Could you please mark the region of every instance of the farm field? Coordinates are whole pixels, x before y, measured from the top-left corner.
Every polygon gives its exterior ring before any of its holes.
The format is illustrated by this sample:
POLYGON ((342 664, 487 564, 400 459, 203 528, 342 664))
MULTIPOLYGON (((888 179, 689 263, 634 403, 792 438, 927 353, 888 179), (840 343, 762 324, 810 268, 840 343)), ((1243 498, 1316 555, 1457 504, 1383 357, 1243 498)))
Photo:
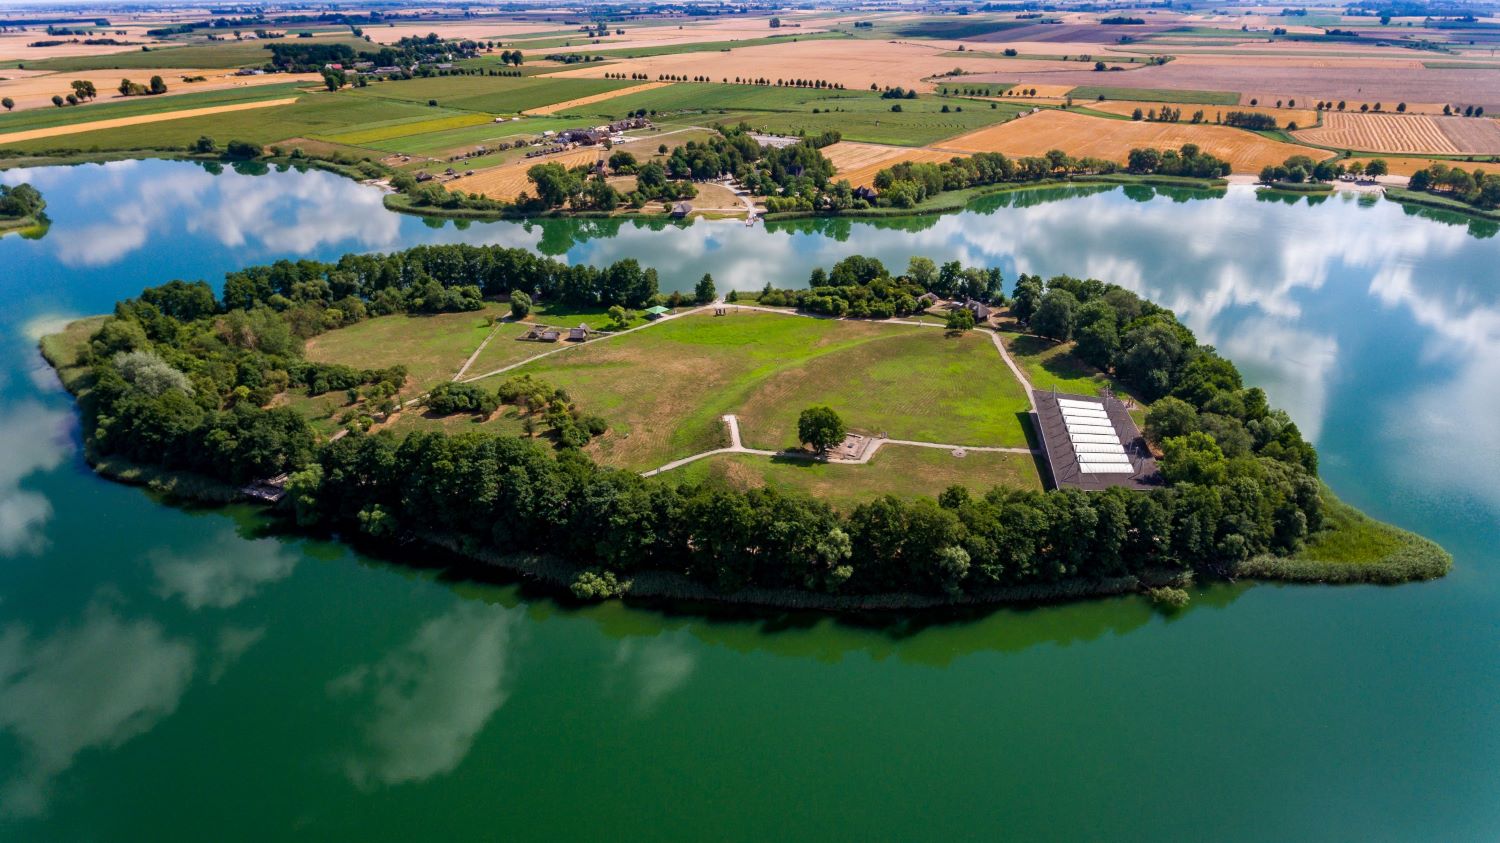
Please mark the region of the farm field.
POLYGON ((268 99, 248 102, 178 110, 78 123, 0 134, 0 145, 19 142, 108 129, 174 120, 203 117, 250 110, 290 105, 297 101, 296 96, 282 99, 268 99))
POLYGON ((1188 90, 1161 89, 1081 85, 1070 90, 1075 101, 1094 100, 1101 96, 1108 100, 1128 100, 1164 103, 1185 103, 1207 105, 1236 105, 1239 101, 1239 94, 1232 91, 1188 90))
POLYGON ((809 494, 839 509, 848 509, 886 494, 904 498, 935 496, 951 486, 962 486, 979 495, 996 486, 1042 490, 1041 476, 1033 457, 1025 454, 970 452, 960 459, 947 450, 889 445, 882 447, 867 464, 844 465, 743 454, 721 454, 699 460, 658 476, 656 481, 677 484, 718 484, 737 489, 765 488, 809 494))
POLYGON ((569 100, 629 87, 637 83, 621 80, 595 79, 561 79, 554 76, 531 77, 450 76, 387 81, 349 92, 351 96, 368 99, 426 103, 433 99, 442 107, 493 114, 512 114, 569 100))
POLYGON ((847 180, 853 187, 872 186, 875 176, 879 171, 904 161, 931 162, 947 161, 954 157, 953 153, 930 149, 899 147, 844 141, 822 148, 823 153, 836 168, 836 179, 847 180))
POLYGON ((1332 113, 1325 115, 1324 126, 1296 133, 1299 138, 1324 145, 1364 151, 1410 153, 1469 154, 1500 154, 1500 122, 1490 118, 1438 117, 1424 115, 1332 113))
POLYGON ((117 93, 123 76, 143 85, 153 76, 161 76, 168 87, 166 93, 149 97, 155 100, 221 90, 243 90, 258 87, 284 85, 291 83, 320 83, 320 77, 313 74, 281 74, 241 77, 223 70, 150 68, 142 70, 62 72, 19 70, 0 72, 0 97, 12 99, 16 111, 36 110, 56 110, 51 100, 51 96, 72 93, 72 81, 89 81, 97 89, 97 98, 65 109, 71 111, 92 109, 104 105, 125 102, 129 99, 117 93), (204 80, 188 82, 184 80, 199 77, 204 80))
POLYGON ((302 91, 298 85, 282 84, 187 93, 110 99, 83 107, 54 108, 50 104, 44 109, 20 110, 0 116, 0 133, 10 133, 19 131, 88 123, 96 121, 167 113, 180 110, 280 99, 301 95, 302 91))
POLYGON ((1129 117, 1137 107, 1145 112, 1166 107, 1182 110, 1184 120, 1189 120, 1194 112, 1204 111, 1205 120, 1212 123, 1231 111, 1265 114, 1276 118, 1278 126, 1286 127, 1290 122, 1305 127, 1316 124, 1319 114, 1315 109, 1279 108, 1265 106, 1211 105, 1181 101, 1177 102, 1131 101, 1126 100, 1080 101, 1075 98, 1075 102, 1089 109, 1129 117))
MULTIPOLYGON (((187 69, 205 68, 224 69, 263 65, 270 61, 271 54, 263 41, 248 40, 240 42, 205 42, 184 46, 160 46, 143 53, 138 46, 129 51, 100 55, 66 56, 37 61, 21 61, 28 69, 60 71, 64 72, 114 69, 135 70, 156 68, 187 69)), ((342 35, 317 37, 314 42, 322 44, 345 44, 357 50, 370 48, 369 43, 350 37, 344 29, 342 35)), ((19 62, 7 62, 11 67, 19 62)))
POLYGON ((1045 110, 1037 114, 944 141, 941 148, 967 152, 1001 152, 1015 156, 1040 155, 1052 149, 1060 149, 1076 157, 1099 157, 1124 163, 1130 149, 1139 147, 1174 148, 1190 143, 1230 163, 1234 172, 1255 173, 1268 164, 1279 164, 1291 155, 1304 154, 1318 160, 1330 157, 1327 151, 1274 141, 1247 131, 1221 126, 1125 121, 1087 116, 1058 110, 1045 110))
POLYGON ((665 86, 671 83, 659 82, 648 82, 630 87, 616 89, 561 102, 546 105, 528 110, 530 114, 546 116, 570 111, 599 102, 621 96, 639 93, 665 86))
POLYGON ((573 149, 559 154, 533 158, 524 158, 479 171, 471 176, 463 176, 447 184, 449 189, 481 194, 491 198, 512 201, 525 191, 533 191, 534 187, 526 176, 530 168, 541 164, 558 163, 569 168, 582 165, 591 165, 598 159, 602 151, 600 147, 591 147, 573 149))
POLYGON ((567 390, 584 411, 607 417, 612 430, 590 447, 598 460, 639 471, 728 443, 721 415, 739 413, 746 445, 777 449, 794 445, 796 415, 810 403, 826 403, 838 410, 852 428, 906 438, 974 445, 1026 445, 1021 420, 1006 409, 1025 410, 1025 396, 985 335, 952 339, 937 329, 864 322, 841 321, 744 311, 725 317, 694 315, 526 364, 510 374, 528 373, 567 390))

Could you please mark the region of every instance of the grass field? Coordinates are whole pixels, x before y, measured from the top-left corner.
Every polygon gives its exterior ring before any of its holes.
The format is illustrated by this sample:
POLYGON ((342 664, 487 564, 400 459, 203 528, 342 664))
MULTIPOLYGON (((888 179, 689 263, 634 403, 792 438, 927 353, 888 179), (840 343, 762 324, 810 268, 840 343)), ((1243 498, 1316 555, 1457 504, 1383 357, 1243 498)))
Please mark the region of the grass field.
POLYGON ((997 486, 1041 490, 1041 478, 1033 458, 1022 454, 971 452, 961 459, 944 450, 915 447, 885 446, 865 465, 841 465, 741 454, 728 454, 711 456, 658 476, 658 482, 719 484, 738 489, 769 487, 782 491, 807 493, 835 507, 847 510, 881 495, 890 494, 899 497, 935 496, 952 485, 964 486, 979 494, 997 486))
POLYGON ((634 47, 609 48, 601 44, 602 49, 581 49, 569 51, 616 59, 648 57, 684 53, 729 51, 733 49, 771 45, 800 41, 809 41, 848 38, 846 34, 838 32, 797 34, 723 41, 700 42, 634 47))
POLYGON ((353 96, 377 100, 392 100, 424 104, 435 99, 441 107, 495 114, 510 114, 640 84, 624 80, 535 77, 504 77, 450 76, 387 81, 352 91, 353 96))
POLYGON ((38 128, 0 135, 0 144, 13 143, 35 139, 50 138, 106 130, 112 128, 142 125, 178 119, 190 119, 195 117, 220 116, 231 113, 290 105, 296 102, 295 96, 283 99, 261 100, 183 110, 171 110, 162 112, 43 128, 38 128))
POLYGON ((1057 343, 1032 335, 1005 332, 1002 336, 1008 350, 1037 390, 1050 390, 1085 395, 1098 395, 1101 389, 1110 388, 1118 395, 1125 396, 1128 392, 1123 385, 1080 360, 1071 353, 1075 343, 1057 343))
POLYGON ((415 119, 407 118, 390 121, 382 125, 375 125, 353 131, 324 136, 325 140, 356 146, 373 146, 379 142, 416 135, 424 135, 444 132, 448 130, 479 126, 493 126, 492 118, 481 114, 467 113, 450 115, 429 119, 415 119))
POLYGON ((1023 393, 985 337, 948 338, 940 329, 815 319, 746 311, 721 318, 705 315, 686 316, 630 335, 599 342, 523 366, 514 373, 529 373, 566 389, 585 411, 605 416, 612 429, 591 448, 604 463, 643 471, 674 459, 728 444, 721 414, 739 413, 745 444, 769 449, 795 445, 796 415, 809 404, 826 403, 838 410, 851 427, 902 438, 976 445, 1025 445, 1025 433, 1017 413, 1027 407, 1023 393))
POLYGON ((407 366, 412 386, 418 389, 426 389, 451 378, 491 331, 490 318, 509 313, 509 304, 490 303, 480 311, 431 315, 394 315, 372 318, 313 338, 306 344, 306 357, 313 362, 340 363, 357 368, 384 368, 399 364, 407 366))
POLYGON ((1076 101, 1095 100, 1102 95, 1107 100, 1131 100, 1168 103, 1186 103, 1212 105, 1234 105, 1239 102, 1238 92, 1181 90, 1098 86, 1080 86, 1073 89, 1071 93, 1076 101))

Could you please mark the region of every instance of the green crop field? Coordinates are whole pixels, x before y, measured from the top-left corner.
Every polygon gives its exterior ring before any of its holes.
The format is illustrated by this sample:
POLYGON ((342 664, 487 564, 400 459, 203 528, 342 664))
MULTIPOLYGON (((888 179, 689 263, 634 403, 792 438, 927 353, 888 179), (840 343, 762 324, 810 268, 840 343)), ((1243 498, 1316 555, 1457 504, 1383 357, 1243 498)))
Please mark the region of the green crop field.
MULTIPOLYGON (((31 62, 23 59, 4 63, 8 68, 23 64, 27 69, 65 71, 166 68, 221 69, 263 65, 270 61, 271 54, 264 41, 203 42, 181 47, 164 47, 103 55, 58 57, 31 62)), ((376 49, 370 43, 351 37, 326 37, 315 39, 316 44, 347 44, 356 51, 376 49)))
POLYGON ((297 103, 273 108, 274 113, 257 110, 240 111, 128 126, 6 144, 7 148, 27 152, 58 150, 119 150, 187 147, 203 134, 213 137, 222 144, 234 138, 265 144, 297 137, 318 136, 356 130, 365 124, 381 124, 402 118, 421 119, 459 113, 398 101, 353 97, 347 91, 336 94, 318 93, 305 95, 297 103))
POLYGON ((1096 99, 1101 95, 1108 100, 1135 100, 1139 101, 1231 105, 1238 104, 1239 94, 1235 92, 1138 88, 1107 86, 1079 86, 1069 93, 1078 101, 1096 99))
MULTIPOLYGON (((286 84, 169 95, 122 98, 67 108, 38 108, 0 115, 0 134, 65 125, 159 113, 284 98, 301 95, 302 88, 294 84, 286 84)), ((173 79, 166 81, 170 89, 173 79)))
MULTIPOLYGON (((529 117, 521 120, 502 123, 485 122, 464 127, 425 133, 411 133, 365 144, 371 148, 415 155, 437 155, 478 145, 522 137, 536 136, 545 130, 556 130, 578 126, 578 120, 541 117, 529 117)), ((477 168, 482 162, 476 159, 468 165, 477 168)))
POLYGON ((387 141, 414 135, 422 135, 469 127, 494 125, 491 118, 481 114, 466 113, 431 119, 410 119, 390 121, 384 125, 372 126, 358 130, 326 136, 322 139, 340 143, 359 146, 371 146, 380 141, 387 141))
POLYGON ((977 37, 1029 25, 1029 22, 1012 20, 935 18, 902 23, 893 30, 897 36, 905 38, 946 39, 964 39, 977 37))
POLYGON ((434 99, 443 107, 494 114, 508 114, 640 84, 623 80, 528 77, 449 76, 386 81, 352 91, 354 96, 371 99, 424 103, 434 99))
POLYGON ((832 129, 842 132, 843 139, 904 145, 922 145, 1009 119, 1028 107, 1013 103, 964 102, 928 95, 911 100, 882 99, 876 92, 709 83, 681 83, 586 105, 565 113, 591 117, 616 118, 641 109, 656 113, 658 122, 675 114, 703 115, 699 123, 746 121, 756 129, 793 134, 804 128, 809 135, 832 129), (891 112, 892 105, 900 105, 901 112, 891 112))
POLYGON ((844 465, 743 454, 728 454, 711 456, 658 476, 656 482, 723 485, 738 489, 770 487, 779 491, 807 493, 831 505, 846 510, 883 494, 900 497, 935 496, 955 484, 980 494, 996 486, 1042 490, 1041 476, 1033 457, 1019 454, 970 452, 960 459, 945 450, 903 446, 885 446, 866 464, 844 465))
POLYGON ((797 414, 809 404, 826 403, 840 412, 851 427, 903 438, 972 445, 1026 445, 1021 415, 1028 406, 1022 388, 1009 373, 986 335, 950 337, 938 329, 863 322, 826 320, 746 311, 723 317, 695 315, 542 359, 513 371, 532 374, 567 390, 585 411, 607 417, 612 429, 595 445, 597 457, 609 464, 642 470, 726 443, 722 414, 740 413, 745 444, 766 448, 793 446, 797 414))
POLYGON ((794 35, 782 35, 724 41, 701 42, 637 47, 608 48, 602 44, 603 49, 586 51, 588 55, 609 58, 633 58, 688 53, 726 51, 743 48, 795 42, 849 38, 847 34, 840 32, 823 32, 794 35))

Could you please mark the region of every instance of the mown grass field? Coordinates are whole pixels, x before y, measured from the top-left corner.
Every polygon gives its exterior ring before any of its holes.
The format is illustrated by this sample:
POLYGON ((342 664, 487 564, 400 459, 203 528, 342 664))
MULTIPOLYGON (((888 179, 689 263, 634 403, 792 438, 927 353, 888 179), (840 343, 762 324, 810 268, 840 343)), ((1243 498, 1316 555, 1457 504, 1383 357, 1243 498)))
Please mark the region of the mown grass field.
POLYGON ((657 113, 657 120, 677 114, 692 114, 702 123, 747 121, 754 128, 791 135, 803 130, 816 135, 830 129, 840 131, 845 140, 919 146, 1009 119, 1029 107, 1018 103, 965 101, 926 95, 913 100, 891 100, 869 91, 813 89, 712 83, 682 83, 590 104, 568 113, 581 117, 617 118, 641 109, 657 113), (890 111, 897 104, 901 112, 890 111))
POLYGON ((306 345, 306 358, 315 362, 339 363, 362 369, 378 369, 400 364, 406 366, 413 386, 418 389, 426 389, 451 378, 491 331, 491 319, 509 312, 509 304, 489 303, 480 311, 427 315, 397 314, 373 318, 312 338, 306 345))
POLYGON ((529 373, 567 390, 584 410, 608 418, 612 430, 591 447, 606 464, 641 470, 728 443, 721 415, 739 413, 745 444, 768 449, 794 445, 797 413, 811 404, 830 404, 855 428, 901 438, 975 445, 1025 445, 1025 433, 1017 413, 1025 409, 1025 396, 985 337, 950 339, 940 330, 910 326, 826 320, 744 311, 725 317, 690 315, 632 334, 592 344, 525 365, 511 374, 529 373))
POLYGON ((386 81, 352 91, 352 96, 374 100, 390 100, 424 104, 435 99, 441 107, 492 114, 508 114, 639 84, 625 80, 560 78, 540 76, 524 77, 450 76, 386 81))
POLYGON ((1002 338, 1015 361, 1023 370, 1036 389, 1087 395, 1098 395, 1101 389, 1111 389, 1118 395, 1128 395, 1123 384, 1083 362, 1071 353, 1076 343, 1057 343, 1029 334, 1003 333, 1002 338))
POLYGON ((980 494, 996 486, 1041 490, 1041 476, 1032 457, 1019 454, 971 452, 961 459, 944 450, 886 445, 865 465, 842 465, 741 454, 726 454, 709 457, 657 476, 657 482, 722 484, 737 489, 770 487, 784 492, 805 492, 835 507, 846 510, 885 494, 906 498, 937 495, 950 486, 962 486, 980 494))

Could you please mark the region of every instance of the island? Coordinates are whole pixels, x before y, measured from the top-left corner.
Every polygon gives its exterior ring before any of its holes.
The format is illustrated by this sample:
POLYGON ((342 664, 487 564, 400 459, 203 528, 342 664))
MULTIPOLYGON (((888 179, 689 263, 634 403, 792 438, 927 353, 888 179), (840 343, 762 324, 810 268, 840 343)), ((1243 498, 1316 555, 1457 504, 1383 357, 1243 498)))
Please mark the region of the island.
POLYGON ((0 236, 10 233, 20 233, 24 236, 38 236, 46 231, 49 221, 44 211, 46 203, 41 193, 30 184, 23 183, 18 185, 0 185, 0 236))
POLYGON ((170 281, 40 341, 43 352, 78 401, 88 461, 103 475, 192 499, 260 501, 300 529, 338 535, 375 550, 428 545, 591 599, 621 597, 843 611, 907 610, 1143 592, 1164 606, 1181 605, 1194 578, 1393 583, 1444 576, 1452 558, 1433 542, 1371 519, 1339 501, 1319 479, 1317 453, 1289 417, 1169 311, 1122 287, 1087 278, 1019 276, 1008 290, 999 270, 916 257, 900 272, 859 254, 813 271, 804 287, 720 292, 709 273, 688 293, 660 293, 657 273, 628 258, 604 267, 562 264, 521 249, 447 244, 324 262, 287 260, 228 273, 218 294, 206 281, 170 281))

